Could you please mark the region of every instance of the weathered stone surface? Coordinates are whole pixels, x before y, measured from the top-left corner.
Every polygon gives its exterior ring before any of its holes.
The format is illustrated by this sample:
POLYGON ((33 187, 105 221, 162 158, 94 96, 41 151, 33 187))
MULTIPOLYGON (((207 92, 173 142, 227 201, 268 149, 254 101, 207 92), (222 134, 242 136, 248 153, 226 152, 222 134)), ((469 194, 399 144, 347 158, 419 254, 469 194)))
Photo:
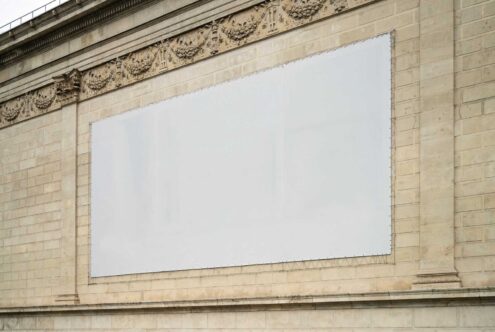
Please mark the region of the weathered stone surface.
MULTIPOLYGON (((123 21, 105 23, 76 38, 18 66, 40 66, 44 59, 56 59, 55 52, 69 52, 69 43, 82 52, 69 59, 48 66, 0 87, 0 95, 9 97, 0 106, 0 313, 0 330, 65 330, 178 329, 321 330, 338 329, 366 330, 413 329, 460 330, 493 328, 493 303, 458 302, 463 298, 491 297, 495 281, 495 113, 493 26, 495 0, 380 0, 341 0, 217 1, 189 9, 201 19, 177 23, 183 13, 150 23, 145 29, 115 38, 114 42, 86 49, 99 28, 106 37, 117 23, 125 33, 123 21), (393 234, 393 255, 121 276, 89 279, 90 239, 90 123, 136 108, 383 33, 394 30, 393 65, 393 234), (53 307, 38 315, 13 316, 23 310, 37 310, 42 306, 80 308, 95 304, 89 312, 52 314, 53 307), (168 305, 170 312, 157 313, 157 308, 102 313, 97 310, 116 306, 122 311, 127 303, 168 305), (80 69, 79 85, 77 71, 52 83, 50 77, 80 69), (393 303, 399 299, 402 307, 382 308, 380 303, 393 303), (243 311, 228 305, 243 303, 243 311), (324 305, 314 305, 326 295, 324 305), (343 300, 345 306, 330 308, 343 300), (461 289, 441 291, 451 286, 461 289), (166 30, 167 24, 178 31, 166 30)), ((158 16, 144 9, 129 14, 129 20, 144 23, 158 16)), ((167 11, 158 4, 153 9, 167 11)))

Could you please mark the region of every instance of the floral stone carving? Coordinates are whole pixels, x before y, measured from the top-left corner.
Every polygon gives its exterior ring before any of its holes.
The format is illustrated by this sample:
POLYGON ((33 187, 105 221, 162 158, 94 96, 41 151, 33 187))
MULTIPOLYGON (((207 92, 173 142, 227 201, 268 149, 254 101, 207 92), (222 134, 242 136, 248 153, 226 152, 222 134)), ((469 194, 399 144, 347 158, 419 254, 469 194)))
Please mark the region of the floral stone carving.
POLYGON ((59 76, 53 77, 55 84, 56 90, 56 94, 61 104, 64 105, 74 102, 78 101, 79 94, 81 83, 81 72, 76 69, 72 69, 69 73, 63 74, 59 76))
POLYGON ((105 65, 89 71, 85 76, 85 82, 88 87, 93 90, 100 90, 104 88, 111 79, 113 75, 112 69, 109 63, 105 65))
POLYGON ((43 88, 35 92, 33 96, 33 100, 34 104, 38 109, 43 110, 44 110, 50 107, 54 100, 56 95, 55 86, 51 85, 46 88, 43 88))
POLYGON ((223 17, 217 18, 203 25, 151 44, 141 49, 113 59, 86 70, 82 73, 75 69, 66 74, 54 77, 55 83, 0 103, 0 128, 55 110, 69 103, 94 97, 128 85, 181 67, 209 57, 227 52, 248 43, 254 42, 311 23, 315 15, 320 19, 329 17, 379 0, 266 0, 262 3, 223 17))
POLYGON ((336 13, 339 13, 347 9, 347 0, 330 0, 330 3, 331 5, 334 9, 336 13))
POLYGON ((236 41, 240 41, 244 39, 250 35, 255 31, 259 24, 262 20, 265 14, 265 8, 261 8, 260 6, 256 6, 253 10, 248 12, 244 12, 240 14, 230 16, 223 22, 222 27, 222 31, 232 40, 236 41))
POLYGON ((210 31, 211 31, 211 27, 210 29, 200 29, 191 33, 187 33, 183 36, 180 37, 173 40, 172 45, 172 49, 174 53, 178 58, 183 59, 192 59, 195 55, 199 53, 206 41, 210 31))
POLYGON ((12 121, 16 119, 24 106, 25 102, 25 98, 23 97, 19 97, 3 105, 2 106, 1 111, 0 111, 3 118, 8 121, 12 121))
POLYGON ((316 14, 323 6, 326 0, 284 0, 282 3, 282 7, 285 12, 290 16, 295 19, 304 19, 309 18, 316 14))
POLYGON ((158 52, 156 48, 152 46, 138 51, 130 54, 123 62, 124 66, 131 75, 136 76, 140 75, 148 71, 152 66, 158 52))

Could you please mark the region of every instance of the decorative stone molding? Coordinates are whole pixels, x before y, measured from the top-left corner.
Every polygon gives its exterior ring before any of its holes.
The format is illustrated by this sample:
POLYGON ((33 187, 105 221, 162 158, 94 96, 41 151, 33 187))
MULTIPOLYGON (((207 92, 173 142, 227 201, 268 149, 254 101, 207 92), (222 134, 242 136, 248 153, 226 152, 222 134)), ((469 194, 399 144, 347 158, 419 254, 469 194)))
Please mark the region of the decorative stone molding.
POLYGON ((97 91, 103 89, 113 77, 115 72, 113 66, 109 63, 102 66, 86 72, 85 79, 86 85, 92 90, 97 91))
POLYGON ((171 45, 171 49, 177 58, 184 60, 194 59, 195 56, 202 51, 212 27, 204 27, 185 34, 178 37, 172 40, 171 45))
POLYGON ((129 73, 133 76, 139 77, 139 75, 146 73, 151 67, 156 58, 158 51, 157 46, 152 46, 146 49, 142 49, 127 56, 127 57, 124 61, 124 66, 129 73))
MULTIPOLYGON (((37 38, 31 41, 18 46, 0 55, 0 66, 5 66, 13 62, 26 55, 67 39, 81 31, 83 31, 89 27, 102 22, 106 20, 115 18, 118 15, 123 15, 127 11, 132 8, 139 5, 144 5, 153 1, 154 0, 121 0, 117 1, 113 1, 110 5, 100 8, 89 15, 78 19, 72 22, 68 25, 54 30, 46 34, 41 38, 37 38)), ((12 30, 13 36, 15 35, 12 30)))
POLYGON ((19 115, 21 111, 24 107, 27 102, 26 98, 21 97, 15 98, 17 99, 12 100, 7 103, 3 104, 0 113, 3 118, 7 121, 12 121, 16 119, 19 115))
MULTIPOLYGON (((54 78, 55 83, 14 98, 0 104, 0 128, 55 110, 70 103, 85 100, 163 73, 266 38, 276 34, 285 32, 310 23, 336 15, 380 0, 268 0, 263 3, 211 22, 202 26, 147 46, 143 48, 81 72, 75 69, 68 73, 54 78)), ((130 3, 139 0, 129 0, 130 3)))
POLYGON ((347 1, 345 0, 330 0, 330 4, 334 7, 334 10, 338 13, 342 12, 342 11, 346 10, 347 6, 347 1))
MULTIPOLYGON (((306 306, 313 308, 320 305, 336 309, 363 308, 377 307, 389 309, 396 307, 404 308, 405 305, 417 306, 421 304, 431 306, 433 301, 437 304, 441 303, 455 308, 456 305, 465 304, 478 305, 489 304, 493 305, 495 297, 495 287, 486 287, 484 288, 442 289, 425 289, 383 292, 352 293, 299 296, 288 296, 253 298, 247 298, 235 300, 229 299, 217 299, 190 301, 174 301, 152 302, 124 303, 82 304, 71 305, 58 300, 56 305, 46 306, 33 306, 9 308, 5 307, 0 308, 0 314, 38 314, 55 312, 59 314, 75 312, 93 314, 98 311, 106 313, 124 311, 128 313, 132 311, 142 313, 148 310, 153 312, 171 310, 200 310, 216 308, 220 309, 233 308, 274 307, 278 309, 286 307, 292 308, 306 306)), ((10 326, 16 326, 15 320, 10 326)))
POLYGON ((36 108, 40 111, 48 109, 51 106, 55 99, 56 95, 55 85, 51 85, 40 89, 33 93, 33 102, 36 108))
POLYGON ((296 20, 309 18, 316 14, 317 12, 321 10, 326 1, 324 0, 284 0, 282 3, 282 7, 285 12, 290 16, 296 20))
POLYGON ((230 16, 223 22, 221 30, 230 39, 237 42, 241 42, 245 40, 250 35, 255 32, 256 29, 263 19, 266 13, 266 5, 256 6, 250 11, 241 13, 237 15, 230 16))
POLYGON ((76 69, 72 69, 69 73, 63 74, 59 76, 53 77, 55 84, 56 94, 62 106, 78 101, 79 97, 79 93, 81 84, 81 72, 76 69))

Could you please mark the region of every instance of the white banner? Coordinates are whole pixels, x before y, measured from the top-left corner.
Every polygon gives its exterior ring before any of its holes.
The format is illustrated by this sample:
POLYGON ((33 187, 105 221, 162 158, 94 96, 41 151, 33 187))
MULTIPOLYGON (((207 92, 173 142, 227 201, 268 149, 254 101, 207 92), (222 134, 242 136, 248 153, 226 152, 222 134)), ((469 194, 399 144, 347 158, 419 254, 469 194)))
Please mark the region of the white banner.
POLYGON ((382 36, 310 57, 246 77, 93 123, 91 161, 91 276, 97 276, 243 265, 386 254, 391 251, 391 191, 390 187, 391 119, 391 35, 382 36))

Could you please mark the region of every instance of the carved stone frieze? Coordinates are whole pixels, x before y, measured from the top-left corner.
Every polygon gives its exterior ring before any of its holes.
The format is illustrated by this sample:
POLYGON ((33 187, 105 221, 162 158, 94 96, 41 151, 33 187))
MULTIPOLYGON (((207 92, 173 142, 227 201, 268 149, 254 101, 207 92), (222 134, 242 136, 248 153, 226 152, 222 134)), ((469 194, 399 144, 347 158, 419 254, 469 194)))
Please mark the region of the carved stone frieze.
POLYGON ((56 96, 56 90, 54 85, 50 85, 46 87, 36 91, 33 94, 33 102, 37 109, 41 110, 45 110, 49 108, 53 103, 54 100, 56 96))
POLYGON ((211 26, 209 27, 201 28, 185 34, 173 39, 171 43, 171 48, 176 56, 181 59, 185 60, 189 60, 194 58, 202 49, 206 42, 208 37, 211 30, 211 26))
POLYGON ((60 104, 56 100, 55 84, 50 84, 46 86, 10 100, 0 105, 0 128, 11 125, 54 110, 60 108, 60 104))
POLYGON ((2 118, 9 122, 15 120, 19 115, 23 109, 27 101, 25 96, 21 96, 6 103, 2 105, 1 110, 1 114, 2 118))
POLYGON ((278 9, 279 9, 280 5, 280 0, 273 0, 275 1, 271 1, 265 6, 267 7, 266 20, 266 26, 262 26, 267 29, 267 33, 270 34, 276 33, 278 30, 279 26, 283 21, 278 9))
POLYGON ((79 94, 81 83, 81 73, 78 69, 74 69, 67 73, 63 74, 59 76, 53 77, 55 82, 56 94, 59 101, 62 105, 71 104, 69 103, 77 102, 79 98, 79 94))
POLYGON ((239 14, 230 16, 222 22, 222 30, 228 37, 230 39, 237 42, 240 42, 244 40, 249 36, 255 32, 258 26, 264 17, 266 13, 266 6, 262 5, 263 6, 256 6, 250 11, 246 12, 242 12, 239 14))
POLYGON ((342 12, 346 10, 348 6, 347 0, 330 0, 330 3, 336 13, 338 13, 342 12))
POLYGON ((115 83, 115 88, 122 86, 123 74, 123 66, 122 61, 119 57, 114 60, 110 62, 115 66, 115 72, 114 79, 113 79, 115 83))
POLYGON ((154 45, 145 49, 142 49, 131 54, 127 56, 123 63, 127 71, 133 76, 138 76, 143 74, 147 72, 152 66, 157 56, 158 50, 154 45))
POLYGON ((106 63, 108 64, 90 70, 85 73, 84 82, 91 90, 100 90, 104 88, 112 78, 113 74, 112 67, 110 63, 106 63))
POLYGON ((0 104, 0 128, 58 109, 64 105, 74 102, 85 100, 192 63, 239 47, 301 26, 321 19, 330 17, 379 0, 268 0, 263 3, 210 22, 204 25, 150 45, 81 72, 75 69, 66 74, 53 78, 55 83, 4 102, 0 104))
POLYGON ((170 48, 170 41, 166 40, 161 42, 158 45, 159 53, 158 51, 159 57, 159 65, 161 70, 166 70, 168 67, 168 62, 172 61, 168 58, 170 58, 169 52, 170 48))
POLYGON ((282 6, 283 10, 291 17, 297 20, 310 18, 320 11, 327 0, 282 0, 282 6))

